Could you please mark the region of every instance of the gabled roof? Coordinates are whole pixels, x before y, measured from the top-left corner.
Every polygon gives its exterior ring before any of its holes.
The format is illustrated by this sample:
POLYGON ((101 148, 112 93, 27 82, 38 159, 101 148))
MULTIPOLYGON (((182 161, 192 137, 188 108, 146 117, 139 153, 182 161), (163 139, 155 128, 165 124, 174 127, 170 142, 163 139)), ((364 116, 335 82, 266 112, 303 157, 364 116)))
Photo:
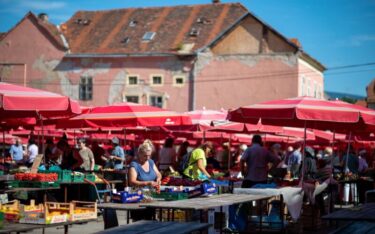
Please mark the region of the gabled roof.
POLYGON ((156 53, 174 53, 186 44, 194 45, 190 51, 194 51, 207 45, 221 33, 236 22, 249 11, 239 3, 190 5, 166 7, 134 8, 121 9, 102 11, 79 11, 61 27, 62 30, 69 43, 72 54, 111 54, 156 53), (142 40, 146 32, 155 32, 153 39, 147 42, 142 40))
POLYGON ((6 33, 4 33, 0 32, 0 41, 5 37, 6 33))
POLYGON ((24 21, 24 20, 29 19, 36 25, 38 29, 40 29, 43 34, 49 39, 60 49, 66 50, 67 48, 62 38, 62 35, 57 27, 53 24, 46 21, 44 21, 36 16, 31 12, 28 12, 16 25, 3 35, 0 35, 0 40, 4 39, 7 35, 8 35, 24 21))

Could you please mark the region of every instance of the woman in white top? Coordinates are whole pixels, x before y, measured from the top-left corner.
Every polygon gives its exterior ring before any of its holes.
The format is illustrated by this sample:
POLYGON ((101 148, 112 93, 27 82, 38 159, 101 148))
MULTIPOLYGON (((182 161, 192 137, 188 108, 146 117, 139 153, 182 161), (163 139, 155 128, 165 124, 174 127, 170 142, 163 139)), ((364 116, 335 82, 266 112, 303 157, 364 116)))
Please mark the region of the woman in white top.
POLYGON ((168 166, 174 166, 174 165, 176 162, 176 152, 174 148, 173 147, 174 140, 171 138, 167 138, 165 141, 163 148, 162 147, 159 151, 159 169, 162 170, 166 170, 170 167, 168 166))

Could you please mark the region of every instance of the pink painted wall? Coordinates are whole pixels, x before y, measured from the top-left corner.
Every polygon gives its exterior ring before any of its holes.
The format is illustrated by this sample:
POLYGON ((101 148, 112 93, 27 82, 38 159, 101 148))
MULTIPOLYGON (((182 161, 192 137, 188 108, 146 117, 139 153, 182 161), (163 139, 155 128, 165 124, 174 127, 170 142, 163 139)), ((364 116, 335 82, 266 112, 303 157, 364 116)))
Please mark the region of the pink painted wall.
POLYGON ((323 74, 313 67, 302 60, 299 60, 298 70, 299 74, 298 85, 298 92, 299 96, 309 96, 319 98, 324 98, 324 78, 323 74))
POLYGON ((89 76, 93 77, 93 101, 80 101, 81 104, 90 106, 101 105, 106 105, 123 101, 123 95, 128 95, 132 96, 138 94, 142 103, 147 104, 145 96, 142 95, 152 94, 161 95, 165 94, 170 97, 166 100, 165 108, 178 111, 188 111, 189 85, 188 81, 190 66, 187 62, 177 60, 175 57, 152 57, 144 58, 140 57, 136 58, 65 58, 58 71, 60 79, 67 80, 66 91, 73 90, 78 98, 78 85, 81 76, 89 76), (128 86, 126 81, 128 75, 137 75, 139 80, 143 80, 145 84, 136 86, 128 86), (163 79, 163 85, 157 86, 150 85, 150 79, 151 75, 162 75, 163 79), (175 75, 180 75, 185 77, 185 84, 181 87, 177 87, 173 86, 173 80, 175 75))
POLYGON ((294 97, 298 95, 297 79, 298 77, 298 67, 295 59, 288 64, 284 61, 271 56, 258 57, 258 61, 249 65, 247 65, 235 58, 232 59, 211 61, 198 75, 196 86, 196 109, 200 109, 204 107, 211 109, 218 109, 223 108, 228 109, 275 99, 294 97))
MULTIPOLYGON (((10 63, 14 62, 19 63, 26 63, 27 67, 27 79, 26 81, 29 86, 44 88, 54 92, 61 92, 60 88, 58 84, 50 85, 47 89, 42 80, 46 78, 46 73, 38 68, 38 61, 45 60, 51 60, 60 59, 64 56, 64 52, 55 47, 45 34, 39 29, 29 17, 27 17, 4 38, 0 43, 0 63, 10 63)), ((8 71, 2 74, 3 81, 23 85, 24 78, 24 70, 23 66, 13 66, 11 67, 7 67, 8 71)), ((0 65, 0 69, 4 67, 0 65)))

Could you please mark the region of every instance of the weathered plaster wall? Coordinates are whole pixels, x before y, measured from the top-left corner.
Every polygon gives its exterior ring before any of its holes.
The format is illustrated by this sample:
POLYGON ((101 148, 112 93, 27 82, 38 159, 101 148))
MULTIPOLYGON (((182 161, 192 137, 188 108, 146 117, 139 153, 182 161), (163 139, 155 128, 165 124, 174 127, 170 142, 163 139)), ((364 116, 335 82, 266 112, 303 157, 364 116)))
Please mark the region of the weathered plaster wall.
POLYGON ((285 54, 283 55, 260 55, 256 56, 252 55, 232 56, 201 56, 198 63, 209 64, 206 66, 198 66, 196 77, 196 93, 195 108, 199 109, 204 107, 212 109, 218 109, 223 108, 227 109, 257 103, 264 101, 298 96, 298 64, 296 55, 292 54, 285 54))
MULTIPOLYGON (((22 22, 9 33, 0 43, 0 63, 25 63, 27 67, 27 73, 26 82, 28 86, 47 89, 53 92, 60 92, 60 88, 57 76, 43 69, 42 65, 43 61, 52 61, 61 59, 64 55, 64 52, 56 48, 47 35, 38 28, 30 18, 25 18, 22 22), (47 88, 47 83, 49 84, 47 88)), ((24 66, 20 65, 14 66, 8 66, 0 65, 0 75, 3 81, 23 85, 24 81, 24 66)), ((52 67, 58 63, 56 62, 52 63, 48 66, 54 68, 52 67)))

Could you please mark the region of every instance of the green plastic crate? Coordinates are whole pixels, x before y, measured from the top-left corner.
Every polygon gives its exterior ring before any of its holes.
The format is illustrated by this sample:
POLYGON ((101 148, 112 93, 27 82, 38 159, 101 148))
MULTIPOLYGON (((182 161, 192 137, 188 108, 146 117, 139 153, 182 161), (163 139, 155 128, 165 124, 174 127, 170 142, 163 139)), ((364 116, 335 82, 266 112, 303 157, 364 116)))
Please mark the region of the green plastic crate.
POLYGON ((58 176, 58 181, 61 182, 71 182, 72 180, 72 174, 71 176, 72 171, 70 170, 47 170, 45 171, 40 171, 40 173, 56 173, 58 176))
POLYGON ((8 183, 8 187, 11 188, 16 188, 20 187, 20 182, 22 181, 15 180, 13 181, 9 181, 8 183))
POLYGON ((60 183, 58 182, 37 182, 35 181, 30 184, 31 186, 29 187, 38 188, 55 188, 59 187, 60 183))
POLYGON ((160 192, 160 194, 156 193, 152 193, 152 197, 156 199, 162 199, 166 201, 181 200, 188 199, 188 195, 187 193, 179 192, 160 192))
POLYGON ((74 174, 72 176, 72 182, 84 182, 85 175, 84 174, 80 175, 74 174))
POLYGON ((85 176, 85 180, 86 179, 92 182, 95 182, 95 175, 91 174, 86 174, 85 176))

